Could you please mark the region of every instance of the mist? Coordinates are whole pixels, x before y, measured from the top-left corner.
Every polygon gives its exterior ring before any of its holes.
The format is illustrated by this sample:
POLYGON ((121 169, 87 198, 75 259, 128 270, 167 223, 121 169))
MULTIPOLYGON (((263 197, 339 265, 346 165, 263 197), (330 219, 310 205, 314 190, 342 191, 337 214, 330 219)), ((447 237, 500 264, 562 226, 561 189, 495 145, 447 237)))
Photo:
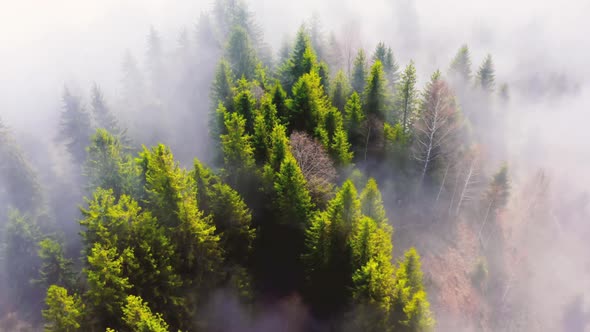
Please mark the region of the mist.
MULTIPOLYGON (((300 25, 317 17, 325 37, 332 33, 340 40, 350 44, 354 54, 361 47, 370 55, 379 41, 390 45, 401 68, 413 60, 416 64, 419 90, 423 88, 435 70, 445 73, 458 48, 465 43, 470 47, 474 73, 488 53, 493 56, 496 73, 496 89, 505 82, 510 88, 510 102, 496 106, 505 114, 502 130, 489 135, 501 137, 502 143, 487 148, 496 152, 490 163, 494 169, 504 161, 510 166, 512 192, 503 218, 509 233, 508 246, 527 262, 527 273, 508 271, 510 289, 497 290, 503 296, 523 296, 532 325, 519 327, 521 331, 581 331, 590 328, 590 268, 588 237, 590 233, 590 145, 590 65, 590 40, 587 36, 590 2, 582 0, 560 2, 518 1, 416 0, 320 1, 248 0, 248 6, 252 10, 275 59, 284 41, 292 41, 300 25), (542 202, 534 203, 535 214, 528 212, 529 186, 539 172, 545 175, 549 184, 542 202), (565 324, 563 318, 574 299, 581 299, 582 326, 565 324)), ((55 217, 57 223, 67 224, 72 234, 77 234, 78 194, 89 195, 75 183, 80 179, 66 179, 64 175, 71 166, 62 147, 55 143, 58 132, 64 86, 81 96, 84 104, 89 104, 92 84, 98 84, 123 125, 133 133, 140 132, 137 115, 123 104, 122 72, 123 60, 128 52, 134 56, 140 67, 146 66, 147 40, 151 27, 159 33, 166 54, 172 57, 183 29, 194 41, 200 16, 213 10, 213 1, 166 0, 88 1, 58 0, 50 2, 23 0, 0 3, 0 117, 37 171, 45 188, 63 187, 73 201, 65 203, 55 217)), ((189 165, 194 157, 207 161, 213 160, 208 146, 207 119, 203 117, 193 127, 181 119, 169 120, 165 113, 149 121, 154 127, 161 124, 164 134, 135 143, 151 145, 159 141, 170 145, 183 165, 189 165)), ((485 321, 492 309, 482 305, 474 315, 445 309, 445 301, 430 294, 439 331, 460 331, 491 330, 485 321)), ((248 330, 271 329, 281 325, 273 320, 297 320, 286 314, 262 313, 259 322, 246 316, 232 298, 225 300, 225 295, 216 297, 207 307, 216 320, 223 310, 240 313, 228 331, 239 330, 240 323, 248 325, 248 330)), ((203 83, 203 91, 182 91, 177 87, 170 87, 170 96, 181 95, 195 102, 205 115, 209 107, 209 87, 203 83)), ((203 61, 190 75, 209 84, 217 61, 203 61)), ((399 257, 406 245, 406 233, 396 231, 395 257, 399 257)), ((428 264, 444 253, 425 252, 423 266, 426 275, 434 273, 428 264)), ((451 245, 460 257, 471 256, 469 246, 451 245)), ((396 228, 396 205, 385 206, 396 228)), ((188 114, 193 110, 180 104, 178 114, 188 114)), ((215 57, 215 50, 199 50, 215 57)))

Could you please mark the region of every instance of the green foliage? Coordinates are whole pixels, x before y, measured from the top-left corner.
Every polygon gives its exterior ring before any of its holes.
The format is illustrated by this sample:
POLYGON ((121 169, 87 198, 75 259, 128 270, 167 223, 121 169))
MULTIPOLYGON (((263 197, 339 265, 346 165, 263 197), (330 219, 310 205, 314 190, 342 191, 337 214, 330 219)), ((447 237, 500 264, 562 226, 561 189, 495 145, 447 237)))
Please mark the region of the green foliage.
POLYGON ((396 96, 394 104, 394 109, 396 110, 397 114, 400 119, 402 124, 403 132, 406 133, 411 126, 411 122, 417 109, 418 101, 418 92, 416 88, 416 71, 413 62, 410 62, 402 74, 400 82, 396 85, 396 96))
POLYGON ((365 119, 362 109, 361 99, 357 93, 354 91, 346 103, 344 110, 344 123, 352 146, 359 146, 364 142, 363 135, 364 137, 363 128, 363 123, 365 119))
POLYGON ((39 249, 38 254, 41 261, 41 267, 39 272, 40 276, 39 282, 46 287, 53 285, 68 287, 73 284, 73 280, 72 261, 64 257, 63 249, 60 243, 52 239, 46 238, 39 242, 39 249))
POLYGON ((359 94, 362 94, 365 88, 367 72, 367 62, 365 53, 361 48, 358 52, 356 57, 354 61, 352 75, 351 83, 353 90, 359 94))
POLYGON ((323 61, 317 66, 318 74, 320 77, 320 81, 323 88, 327 94, 330 90, 330 77, 328 65, 324 62, 323 61))
POLYGON ((463 84, 468 83, 471 79, 471 58, 469 49, 467 45, 462 45, 455 56, 451 63, 449 70, 450 78, 456 79, 460 79, 463 84))
POLYGON ((251 144, 251 136, 246 133, 246 119, 238 113, 227 114, 225 119, 225 123, 227 134, 221 135, 222 150, 224 157, 224 169, 227 175, 226 179, 231 186, 241 192, 246 190, 247 181, 253 174, 255 164, 254 155, 254 150, 251 144))
POLYGON ((129 249, 119 252, 116 248, 106 246, 100 243, 95 243, 88 255, 88 267, 84 269, 87 278, 88 288, 85 296, 89 299, 90 308, 93 318, 101 325, 107 322, 112 324, 118 322, 121 315, 121 307, 131 286, 127 277, 124 276, 124 260, 130 258, 134 253, 129 249))
POLYGON ((291 56, 286 63, 281 66, 280 71, 281 82, 286 91, 292 91, 295 84, 299 79, 303 75, 311 72, 317 65, 316 53, 314 52, 308 35, 302 26, 298 31, 294 47, 291 53, 291 56))
POLYGON ((473 284, 481 290, 484 288, 488 278, 489 273, 487 263, 484 257, 480 257, 477 262, 471 274, 471 280, 473 284))
POLYGON ((147 303, 143 301, 141 297, 131 295, 126 298, 126 303, 122 310, 123 312, 123 320, 128 328, 135 332, 165 332, 169 331, 169 327, 160 314, 153 314, 147 303))
POLYGON ((493 92, 495 85, 495 71, 493 62, 492 58, 490 54, 488 54, 481 65, 477 73, 476 78, 476 85, 484 91, 487 92, 493 92))
POLYGON ((243 117, 246 121, 246 131, 249 133, 253 133, 256 102, 254 96, 251 91, 251 84, 245 79, 243 78, 237 81, 237 86, 234 90, 234 110, 243 117))
POLYGON ((271 96, 267 94, 262 97, 260 109, 255 119, 254 124, 253 145, 254 147, 256 160, 260 163, 267 159, 270 146, 270 133, 279 121, 277 117, 277 111, 275 106, 272 102, 271 96))
POLYGON ((491 211, 495 213, 498 210, 504 207, 508 203, 508 199, 510 195, 510 183, 508 173, 508 168, 507 164, 503 164, 497 172, 493 176, 491 182, 487 191, 485 195, 485 199, 490 205, 491 211))
POLYGON ((281 163, 280 169, 276 176, 276 180, 274 184, 274 188, 276 192, 276 197, 275 206, 279 215, 279 222, 298 228, 303 230, 311 215, 312 206, 311 198, 306 187, 306 181, 294 157, 287 155, 281 163))
POLYGON ((217 67, 211 89, 211 104, 214 110, 218 108, 220 103, 227 109, 233 110, 233 84, 234 86, 233 77, 231 71, 230 64, 225 60, 221 60, 217 66, 217 67))
POLYGON ((226 49, 226 57, 233 73, 238 78, 243 78, 250 80, 254 78, 257 64, 256 52, 252 47, 249 37, 245 29, 238 26, 234 26, 228 38, 226 49))
POLYGON ((283 123, 287 123, 289 115, 288 113, 289 111, 287 105, 287 94, 283 88, 278 80, 277 80, 269 92, 272 97, 272 103, 276 108, 278 119, 283 123))
POLYGON ((65 88, 62 96, 63 106, 63 110, 61 114, 61 126, 59 134, 59 138, 64 142, 68 151, 77 165, 81 165, 86 159, 86 147, 89 143, 89 138, 92 131, 90 115, 81 104, 80 98, 71 94, 69 90, 65 88))
POLYGON ((369 114, 373 115, 382 120, 384 119, 389 105, 388 97, 386 88, 388 84, 383 71, 383 66, 380 60, 376 60, 370 70, 369 76, 368 76, 364 91, 364 104, 365 114, 369 115, 369 114))
POLYGON ((347 78, 343 71, 339 70, 336 75, 332 84, 331 85, 332 89, 331 90, 331 97, 332 103, 336 108, 342 112, 345 112, 345 106, 349 97, 351 88, 347 78))
POLYGON ((118 197, 123 194, 133 195, 136 197, 140 194, 139 181, 139 170, 136 164, 132 158, 124 152, 124 148, 119 139, 104 129, 98 129, 91 139, 90 145, 87 148, 87 158, 84 169, 84 172, 88 178, 88 187, 92 191, 100 187, 106 189, 112 189, 116 197, 118 197))
POLYGON ((387 223, 387 219, 385 210, 383 204, 383 200, 376 181, 372 178, 370 178, 367 183, 360 195, 361 205, 362 214, 371 218, 378 223, 387 223))
POLYGON ((353 156, 353 152, 351 150, 351 144, 349 143, 347 134, 345 130, 340 125, 336 130, 331 141, 332 141, 330 148, 332 154, 338 165, 345 166, 350 164, 352 160, 353 156))
POLYGON ((380 61, 383 65, 383 69, 386 76, 387 81, 393 86, 396 84, 399 78, 399 66, 396 61, 392 51, 391 47, 387 47, 383 42, 379 42, 372 57, 373 62, 380 61))
POLYGON ((116 118, 107 105, 101 90, 97 84, 94 84, 92 88, 92 100, 91 98, 92 113, 94 120, 98 128, 103 128, 113 135, 115 135, 117 138, 125 143, 128 143, 128 139, 126 136, 126 130, 121 129, 116 118))
POLYGON ((37 314, 41 303, 36 301, 42 298, 43 291, 33 282, 38 278, 40 265, 41 263, 37 254, 39 241, 41 237, 41 232, 36 222, 30 216, 21 214, 14 210, 9 212, 9 218, 7 223, 3 225, 1 254, 2 272, 5 285, 6 296, 11 299, 11 303, 18 309, 27 314, 37 314))
POLYGON ((315 70, 300 77, 296 84, 293 87, 293 96, 289 103, 290 112, 288 122, 290 130, 306 131, 312 133, 314 128, 319 124, 323 116, 330 108, 329 101, 322 88, 319 76, 315 70))
POLYGON ((64 288, 56 285, 51 285, 47 291, 47 295, 45 299, 46 308, 42 313, 46 323, 44 327, 44 331, 49 332, 70 332, 79 331, 84 313, 84 305, 81 300, 76 294, 68 295, 68 291, 64 288))

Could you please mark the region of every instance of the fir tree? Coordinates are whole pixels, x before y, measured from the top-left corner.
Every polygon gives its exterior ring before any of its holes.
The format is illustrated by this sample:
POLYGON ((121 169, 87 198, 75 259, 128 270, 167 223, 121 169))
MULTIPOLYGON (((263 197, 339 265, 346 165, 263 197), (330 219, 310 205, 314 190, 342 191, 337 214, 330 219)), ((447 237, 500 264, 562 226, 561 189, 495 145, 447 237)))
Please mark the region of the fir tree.
POLYGON ((344 113, 345 111, 345 106, 349 97, 351 87, 346 77, 346 76, 341 69, 336 75, 332 84, 332 88, 331 95, 332 104, 339 110, 344 113))
POLYGON ((402 74, 401 79, 396 88, 395 110, 402 125, 403 131, 405 134, 411 126, 416 111, 418 98, 418 92, 415 86, 416 84, 416 72, 413 61, 412 63, 411 61, 402 74))
POLYGON ((479 88, 486 92, 493 92, 495 85, 495 71, 493 61, 491 55, 488 54, 484 60, 477 73, 476 78, 476 83, 479 88))
POLYGON ((43 329, 48 332, 72 332, 77 331, 80 329, 84 313, 84 305, 81 300, 80 297, 75 294, 69 296, 67 289, 56 285, 51 285, 48 289, 45 301, 46 307, 43 311, 43 317, 46 322, 43 329))
POLYGON ((367 72, 367 66, 365 53, 361 48, 358 52, 353 65, 353 70, 352 74, 351 83, 353 90, 357 92, 358 94, 362 94, 365 88, 367 72))

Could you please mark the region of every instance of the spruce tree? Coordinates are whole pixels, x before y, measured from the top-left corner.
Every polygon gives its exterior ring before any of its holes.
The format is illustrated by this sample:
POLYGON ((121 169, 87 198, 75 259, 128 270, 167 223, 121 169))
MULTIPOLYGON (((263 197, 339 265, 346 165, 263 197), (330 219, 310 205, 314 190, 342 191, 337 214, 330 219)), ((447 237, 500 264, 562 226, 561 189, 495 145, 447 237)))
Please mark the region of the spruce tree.
POLYGON ((366 82, 367 70, 367 66, 365 53, 361 48, 358 52, 353 65, 353 70, 352 74, 351 83, 353 90, 360 94, 364 92, 366 82))
POLYGON ((449 68, 449 72, 451 79, 456 80, 460 80, 460 83, 465 84, 471 80, 471 58, 469 49, 467 45, 462 45, 453 59, 449 68))
POLYGON ((280 74, 282 86, 289 92, 291 92, 295 83, 298 81, 301 76, 313 70, 317 65, 317 60, 315 52, 314 52, 308 35, 302 26, 298 31, 293 49, 290 57, 287 62, 282 65, 280 69, 280 74))
POLYGON ((495 71, 493 61, 491 55, 488 54, 485 58, 478 71, 476 77, 476 83, 479 88, 486 92, 492 92, 495 87, 495 71))
POLYGON ((341 70, 337 72, 337 73, 332 84, 331 97, 332 103, 339 111, 344 113, 346 104, 349 97, 351 88, 347 78, 343 71, 341 70))
POLYGON ((380 60, 376 60, 370 70, 369 76, 368 76, 364 91, 364 104, 365 114, 375 116, 379 119, 383 120, 389 107, 387 88, 386 88, 388 84, 383 71, 383 66, 380 60))
POLYGON ((56 285, 51 285, 47 291, 47 295, 45 299, 46 309, 42 310, 43 317, 45 320, 44 330, 48 332, 72 332, 77 331, 81 328, 85 308, 83 303, 79 296, 75 294, 69 295, 67 289, 56 285))
POLYGON ((225 54, 231 69, 236 78, 254 79, 256 66, 258 62, 255 50, 252 48, 250 40, 246 30, 238 26, 234 26, 228 38, 225 54))
POLYGON ((61 114, 61 126, 59 134, 60 140, 64 142, 68 151, 77 165, 82 165, 86 157, 86 147, 89 144, 91 132, 91 125, 90 116, 82 105, 79 97, 71 94, 69 90, 65 87, 62 97, 63 105, 63 111, 61 114))
POLYGON ((398 120, 402 124, 403 132, 406 133, 410 128, 416 111, 418 99, 418 92, 416 88, 416 71, 413 62, 410 62, 402 74, 399 82, 396 88, 396 96, 394 106, 397 114, 398 120))

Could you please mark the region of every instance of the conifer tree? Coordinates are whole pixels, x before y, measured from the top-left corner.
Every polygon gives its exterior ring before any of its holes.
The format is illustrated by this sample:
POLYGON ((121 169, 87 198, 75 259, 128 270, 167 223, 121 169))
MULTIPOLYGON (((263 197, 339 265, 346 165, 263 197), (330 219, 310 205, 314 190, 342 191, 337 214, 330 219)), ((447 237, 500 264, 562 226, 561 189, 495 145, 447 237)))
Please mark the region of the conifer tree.
POLYGON ((291 53, 291 56, 288 61, 281 66, 280 71, 281 82, 286 91, 291 92, 295 84, 302 75, 309 73, 317 66, 317 60, 315 52, 314 52, 308 35, 302 26, 298 31, 293 49, 291 53))
POLYGON ((283 124, 287 123, 289 115, 288 113, 289 111, 287 105, 287 94, 284 90, 279 81, 277 80, 273 86, 270 91, 270 95, 272 96, 272 103, 276 108, 278 120, 283 124))
POLYGON ((352 145, 356 149, 363 144, 363 125, 365 118, 364 113, 363 115, 361 100, 359 95, 354 91, 346 103, 344 111, 344 123, 346 130, 347 128, 349 138, 352 145))
POLYGON ((269 134, 278 123, 277 112, 275 105, 273 103, 270 95, 266 94, 261 99, 260 109, 257 113, 254 123, 253 144, 254 147, 256 160, 260 163, 266 161, 268 154, 268 150, 270 147, 270 136, 269 134))
POLYGON ((77 165, 82 165, 82 164, 86 158, 86 152, 85 150, 89 143, 91 132, 91 125, 90 116, 81 104, 80 98, 71 94, 67 88, 65 88, 63 94, 62 99, 64 106, 61 115, 61 126, 59 134, 59 139, 65 143, 68 151, 77 165))
POLYGON ((477 73, 476 78, 476 85, 481 89, 486 92, 492 92, 495 87, 495 71, 493 62, 492 58, 490 54, 488 54, 481 65, 477 73))
POLYGON ((255 114, 256 100, 254 96, 251 91, 251 85, 246 79, 242 78, 237 83, 234 93, 234 110, 243 117, 246 121, 246 132, 253 133, 255 114))
POLYGON ((306 131, 312 133, 321 121, 322 117, 327 113, 330 108, 329 101, 321 87, 320 78, 317 72, 313 71, 300 77, 296 84, 293 87, 293 96, 289 103, 290 113, 288 122, 290 130, 306 131))
POLYGON ((63 287, 71 287, 73 282, 72 260, 64 257, 64 252, 61 244, 53 239, 47 238, 39 242, 39 247, 38 254, 41 261, 41 265, 39 273, 40 277, 38 281, 40 283, 46 288, 51 285, 55 285, 63 287))
POLYGON ((372 58, 373 62, 377 61, 377 60, 381 61, 386 78, 390 86, 395 86, 399 78, 399 66, 396 61, 393 54, 391 47, 386 47, 384 43, 380 42, 377 46, 374 53, 372 58))
POLYGON ((383 71, 383 66, 380 60, 376 60, 370 70, 369 76, 368 76, 364 91, 364 104, 365 114, 375 116, 379 119, 383 120, 389 107, 388 97, 386 88, 388 84, 383 71))
POLYGON ((471 80, 471 58, 469 49, 467 45, 462 45, 455 56, 450 65, 449 72, 451 79, 455 80, 459 79, 462 84, 465 84, 471 80))
POLYGON ((383 203, 382 197, 375 179, 370 178, 367 183, 360 195, 361 205, 361 210, 364 215, 369 217, 378 223, 387 223, 387 219, 383 203))
POLYGON ((233 110, 233 87, 234 83, 229 63, 225 60, 221 60, 217 66, 217 67, 211 89, 211 104, 213 109, 217 109, 220 102, 227 110, 233 110))
POLYGON ((339 111, 344 113, 346 104, 349 97, 351 88, 347 78, 343 71, 339 70, 336 75, 332 84, 331 97, 332 103, 339 111))
POLYGON ((353 90, 360 94, 364 92, 366 82, 367 70, 367 66, 365 53, 361 48, 358 52, 353 65, 353 70, 352 74, 351 83, 353 90))
POLYGON ((226 57, 233 73, 238 78, 244 78, 248 80, 254 79, 256 66, 258 62, 255 51, 252 47, 249 37, 245 29, 238 26, 234 26, 228 38, 226 49, 226 57))
POLYGON ((254 154, 254 150, 251 145, 251 136, 246 133, 246 119, 238 113, 231 113, 226 116, 225 123, 227 134, 221 135, 221 141, 224 158, 224 168, 227 175, 227 180, 229 184, 239 192, 244 192, 248 189, 246 186, 250 177, 252 177, 255 165, 254 154))
POLYGON ((398 119, 402 123, 403 132, 406 133, 412 125, 412 121, 415 115, 418 101, 418 92, 416 88, 416 71, 413 62, 410 62, 402 74, 399 82, 396 88, 396 96, 394 105, 398 119))
POLYGON ((168 332, 169 330, 168 324, 165 322, 161 315, 152 313, 148 305, 141 297, 131 295, 126 298, 126 301, 122 310, 123 314, 123 320, 126 326, 133 331, 158 332, 168 332))
POLYGON ((81 300, 80 297, 75 294, 69 296, 67 289, 56 285, 51 285, 48 289, 45 301, 46 307, 42 313, 45 320, 44 330, 48 332, 72 332, 77 331, 81 328, 84 312, 84 305, 81 300))
POLYGON ((112 134, 124 139, 124 132, 120 128, 117 120, 107 105, 102 92, 99 86, 95 83, 92 88, 92 95, 91 99, 92 113, 95 121, 98 128, 104 128, 112 134))

